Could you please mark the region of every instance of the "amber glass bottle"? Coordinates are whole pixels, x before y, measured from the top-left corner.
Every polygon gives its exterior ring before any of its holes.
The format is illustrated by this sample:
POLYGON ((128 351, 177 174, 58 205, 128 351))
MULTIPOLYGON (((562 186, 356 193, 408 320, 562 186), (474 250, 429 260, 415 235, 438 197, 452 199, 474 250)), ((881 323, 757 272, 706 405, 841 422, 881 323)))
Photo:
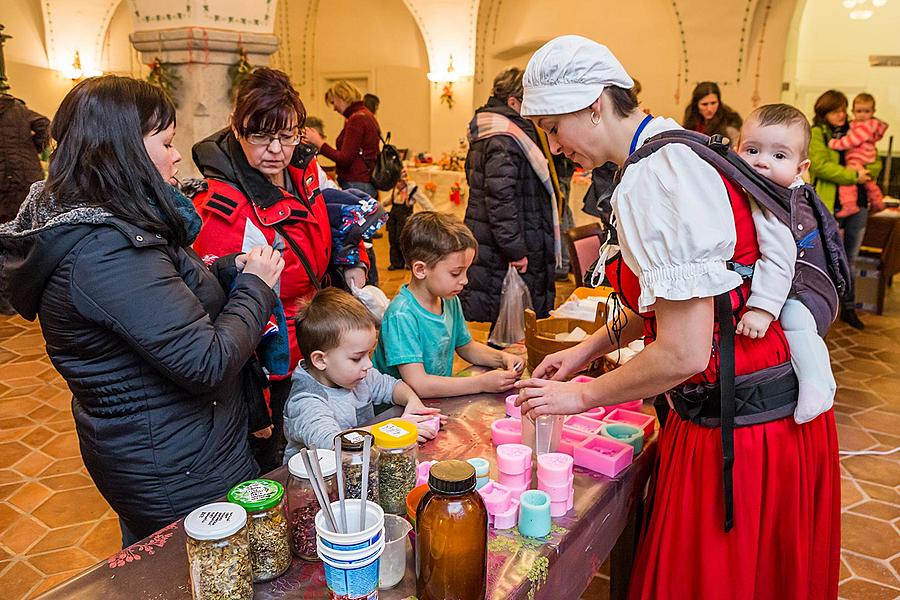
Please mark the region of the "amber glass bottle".
POLYGON ((418 505, 416 516, 416 563, 418 600, 483 600, 486 596, 488 515, 480 494, 475 490, 476 476, 474 467, 466 461, 448 460, 433 464, 429 477, 429 489, 418 505))

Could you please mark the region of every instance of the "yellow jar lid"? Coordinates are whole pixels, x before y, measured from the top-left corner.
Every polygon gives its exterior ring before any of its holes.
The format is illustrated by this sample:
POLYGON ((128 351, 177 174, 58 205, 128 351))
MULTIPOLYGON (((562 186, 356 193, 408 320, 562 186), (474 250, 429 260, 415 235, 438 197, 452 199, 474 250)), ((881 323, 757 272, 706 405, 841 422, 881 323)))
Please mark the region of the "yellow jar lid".
POLYGON ((400 419, 390 419, 374 426, 371 431, 375 439, 376 445, 382 448, 401 448, 416 444, 418 435, 415 425, 407 421, 400 419))

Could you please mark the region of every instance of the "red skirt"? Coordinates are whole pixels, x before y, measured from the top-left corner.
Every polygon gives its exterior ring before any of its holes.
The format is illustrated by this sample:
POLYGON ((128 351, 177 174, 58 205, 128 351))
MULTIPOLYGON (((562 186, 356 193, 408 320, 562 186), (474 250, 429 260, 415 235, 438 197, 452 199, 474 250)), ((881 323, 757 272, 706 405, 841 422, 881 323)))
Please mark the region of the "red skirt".
POLYGON ((660 441, 659 466, 652 515, 640 543, 631 580, 629 600, 694 599, 748 599, 791 598, 814 600, 837 598, 840 562, 840 480, 837 437, 832 410, 807 424, 797 425, 791 417, 768 423, 735 429, 734 498, 735 527, 725 534, 720 430, 701 427, 681 419, 671 411, 660 441))

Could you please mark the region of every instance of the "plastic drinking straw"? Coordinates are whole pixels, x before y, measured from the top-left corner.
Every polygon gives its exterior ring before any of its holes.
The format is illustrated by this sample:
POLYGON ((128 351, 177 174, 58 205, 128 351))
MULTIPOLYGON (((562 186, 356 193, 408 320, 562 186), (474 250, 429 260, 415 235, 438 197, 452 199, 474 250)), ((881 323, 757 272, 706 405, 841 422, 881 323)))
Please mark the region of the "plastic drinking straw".
POLYGON ((340 519, 342 528, 341 533, 348 534, 348 527, 345 503, 345 495, 340 448, 341 443, 340 436, 335 436, 334 443, 334 450, 336 459, 337 477, 337 482, 341 515, 341 519, 340 519))
POLYGON ((368 481, 369 477, 371 446, 372 436, 365 436, 363 445, 362 468, 362 475, 360 499, 360 504, 359 531, 365 530, 367 507, 368 481))
POLYGON ((313 471, 311 459, 306 448, 300 450, 301 458, 309 476, 309 481, 318 502, 326 517, 326 521, 333 532, 337 533, 338 531, 336 524, 330 510, 326 509, 326 506, 329 506, 323 498, 313 471))

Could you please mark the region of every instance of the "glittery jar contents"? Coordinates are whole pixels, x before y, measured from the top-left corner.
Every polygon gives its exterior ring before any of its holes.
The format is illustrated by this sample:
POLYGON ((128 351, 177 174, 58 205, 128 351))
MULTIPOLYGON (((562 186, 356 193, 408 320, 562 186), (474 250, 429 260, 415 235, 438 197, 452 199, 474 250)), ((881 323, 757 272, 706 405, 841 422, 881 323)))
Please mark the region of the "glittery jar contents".
POLYGON ((241 483, 230 490, 227 496, 228 500, 244 508, 248 514, 248 525, 250 544, 253 582, 265 582, 279 577, 289 568, 291 561, 288 524, 285 508, 285 491, 283 486, 275 481, 258 479, 241 483))
POLYGON ((387 514, 403 515, 406 511, 406 495, 416 486, 417 448, 417 435, 415 424, 399 419, 391 419, 375 426, 372 431, 379 451, 378 465, 379 479, 379 503, 387 514))
POLYGON ((197 509, 187 516, 184 523, 187 540, 186 545, 189 564, 193 600, 251 600, 253 596, 249 536, 247 526, 247 513, 243 508, 231 503, 221 502, 207 505, 197 509))
MULTIPOLYGON (((289 460, 288 466, 290 474, 287 489, 288 521, 290 536, 290 548, 295 556, 308 561, 320 561, 316 549, 316 536, 315 517, 320 508, 310 481, 310 476, 306 469, 299 452, 289 460)), ((310 458, 317 455, 325 482, 330 502, 338 499, 336 480, 336 461, 334 451, 318 449, 316 454, 310 453, 310 458)))
MULTIPOLYGON (((374 438, 370 432, 358 429, 345 431, 339 435, 344 482, 345 498, 349 499, 360 498, 362 487, 363 465, 363 451, 365 437, 374 438)), ((374 443, 371 443, 367 490, 367 499, 373 502, 379 503, 379 481, 378 462, 379 452, 374 443)))

